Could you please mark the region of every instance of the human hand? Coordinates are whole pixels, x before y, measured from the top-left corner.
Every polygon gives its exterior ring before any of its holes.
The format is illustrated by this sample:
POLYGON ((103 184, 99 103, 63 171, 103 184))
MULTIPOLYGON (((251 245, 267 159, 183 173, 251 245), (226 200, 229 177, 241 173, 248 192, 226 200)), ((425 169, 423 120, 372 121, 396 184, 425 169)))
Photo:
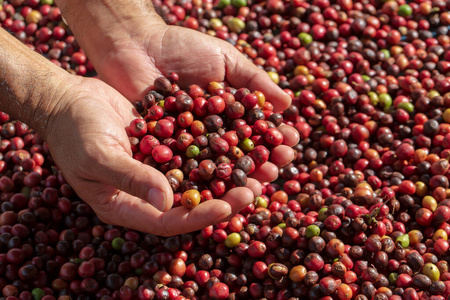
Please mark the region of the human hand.
MULTIPOLYGON (((155 79, 163 75, 167 76, 171 72, 176 72, 179 76, 179 86, 184 87, 194 83, 205 86, 212 81, 226 81, 235 87, 245 87, 263 92, 268 100, 272 102, 276 111, 282 110, 290 106, 290 96, 283 92, 269 77, 267 73, 257 67, 227 42, 190 29, 167 25, 150 16, 147 23, 140 18, 138 22, 133 22, 133 26, 125 25, 117 29, 118 34, 104 34, 117 37, 108 47, 102 48, 89 46, 96 42, 85 35, 80 43, 87 47, 87 52, 97 70, 99 77, 116 89, 129 100, 136 101, 141 100, 151 87, 155 79), (133 28, 133 34, 123 34, 127 27, 133 28)), ((260 181, 274 181, 278 175, 278 168, 287 164, 294 159, 294 152, 291 147, 297 144, 299 137, 298 133, 293 127, 283 125, 281 129, 285 139, 283 146, 276 147, 272 152, 271 161, 260 167, 254 175, 260 181)))
POLYGON ((0 86, 0 109, 15 118, 23 120, 33 128, 47 141, 54 160, 78 195, 88 203, 103 221, 143 231, 161 235, 172 235, 195 230, 225 220, 253 201, 254 197, 262 192, 260 184, 254 180, 248 180, 247 186, 236 188, 230 191, 220 200, 209 200, 189 211, 183 207, 171 208, 173 203, 172 191, 164 175, 147 165, 141 163, 131 157, 131 149, 125 128, 136 117, 131 103, 111 87, 99 80, 77 77, 67 73, 25 46, 5 31, 0 29, 0 65, 4 71, 0 75, 0 80, 6 84, 0 86), (149 194, 152 188, 160 189, 163 196, 149 194))
POLYGON ((162 18, 156 13, 151 0, 133 1, 115 0, 93 1, 82 0, 78 1, 56 0, 56 1, 75 36, 102 79, 131 101, 141 101, 157 77, 166 76, 171 72, 179 73, 181 88, 193 83, 205 86, 211 81, 226 82, 237 88, 245 87, 263 92, 268 100, 273 103, 275 111, 281 111, 289 107, 291 100, 269 77, 267 73, 257 67, 229 43, 191 29, 166 25, 162 18))
MULTIPOLYGON (((162 24, 152 25, 151 27, 135 24, 135 34, 131 39, 126 38, 115 43, 114 47, 96 64, 96 68, 101 78, 122 93, 127 99, 136 100, 142 99, 157 77, 167 75, 171 72, 176 72, 179 76, 179 86, 187 86, 194 83, 205 87, 210 81, 227 81, 234 87, 244 87, 254 90, 262 91, 267 99, 273 103, 276 112, 285 109, 290 105, 291 99, 269 77, 266 72, 257 67, 227 42, 190 29, 162 24), (151 31, 152 35, 146 34, 151 31)), ((257 179, 261 182, 275 180, 278 175, 278 168, 285 166, 294 159, 294 152, 292 148, 299 140, 298 132, 292 126, 282 125, 278 128, 283 134, 285 144, 272 149, 270 161, 259 167, 252 177, 257 179)))
POLYGON ((125 128, 137 116, 132 104, 116 91, 98 79, 81 78, 70 75, 71 79, 64 82, 72 82, 65 89, 63 95, 53 110, 46 129, 45 134, 52 156, 67 180, 81 198, 90 205, 102 221, 164 236, 173 235, 200 229, 227 219, 252 202, 255 196, 261 193, 260 184, 254 180, 249 180, 248 186, 231 189, 222 199, 208 200, 191 210, 181 207, 172 208, 173 200, 173 192, 165 176, 157 170, 132 158, 131 148, 125 128))
MULTIPOLYGON (((131 101, 140 101, 148 91, 156 78, 174 71, 180 75, 180 84, 183 88, 192 83, 205 85, 211 81, 227 81, 234 87, 245 87, 263 92, 268 100, 272 102, 276 111, 282 111, 290 105, 291 99, 269 77, 265 72, 254 65, 230 44, 226 42, 189 29, 166 25, 154 11, 150 1, 142 1, 138 3, 122 5, 121 1, 112 1, 92 2, 82 1, 74 3, 63 0, 57 0, 58 4, 82 47, 94 65, 100 77, 131 101), (88 14, 81 13, 88 10, 88 14)), ((259 181, 250 179, 248 185, 257 196, 261 190, 260 182, 276 180, 278 173, 278 168, 286 165, 294 159, 294 152, 291 147, 298 143, 299 135, 294 128, 284 125, 279 128, 284 137, 284 144, 273 149, 270 160, 255 171, 253 177, 259 181)), ((244 197, 238 193, 239 189, 234 189, 228 193, 237 197, 229 202, 242 201, 244 197)), ((208 214, 212 224, 218 218, 208 214)), ((232 215, 238 211, 234 209, 239 205, 234 205, 232 215)), ((216 212, 221 210, 220 206, 215 206, 216 212)))
POLYGON ((237 88, 246 87, 253 91, 257 90, 263 92, 268 100, 274 105, 275 111, 282 111, 290 105, 291 98, 278 87, 269 77, 266 72, 257 67, 229 43, 194 30, 181 27, 162 24, 148 26, 144 24, 135 24, 133 36, 120 39, 114 43, 99 60, 93 62, 100 77, 120 92, 128 99, 132 101, 137 101, 142 99, 157 77, 166 76, 171 72, 175 72, 180 76, 179 84, 182 88, 192 84, 197 84, 205 88, 210 81, 227 82, 232 86, 237 88))

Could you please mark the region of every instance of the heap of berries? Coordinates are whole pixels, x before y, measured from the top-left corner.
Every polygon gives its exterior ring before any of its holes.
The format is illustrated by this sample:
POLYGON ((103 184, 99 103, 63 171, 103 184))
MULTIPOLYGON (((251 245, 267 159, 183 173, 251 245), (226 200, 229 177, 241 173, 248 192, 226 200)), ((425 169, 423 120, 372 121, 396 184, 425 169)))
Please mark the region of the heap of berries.
POLYGON ((205 91, 197 85, 192 85, 182 91, 177 84, 178 74, 172 73, 168 78, 162 77, 157 78, 154 83, 155 89, 149 92, 138 106, 143 118, 133 120, 128 129, 133 152, 135 158, 164 172, 175 194, 175 205, 183 204, 187 207, 192 208, 202 201, 223 196, 230 189, 236 186, 246 186, 247 176, 252 174, 257 168, 269 160, 271 148, 283 144, 283 134, 276 128, 283 123, 283 115, 273 112, 272 105, 261 92, 250 92, 247 88, 236 89, 223 86, 216 82, 211 82, 205 91))

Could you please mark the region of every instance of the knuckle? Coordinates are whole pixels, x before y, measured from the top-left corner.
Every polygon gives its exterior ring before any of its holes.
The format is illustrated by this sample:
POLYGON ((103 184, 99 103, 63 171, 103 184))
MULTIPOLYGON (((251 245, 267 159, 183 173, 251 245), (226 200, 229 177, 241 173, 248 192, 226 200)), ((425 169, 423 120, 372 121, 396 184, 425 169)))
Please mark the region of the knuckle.
POLYGON ((108 224, 112 225, 114 223, 112 222, 111 221, 110 217, 107 217, 111 215, 110 214, 102 212, 96 212, 96 214, 100 221, 106 224, 108 224))
POLYGON ((173 235, 176 233, 171 232, 169 228, 170 220, 169 221, 167 217, 164 217, 164 213, 161 218, 158 220, 157 221, 155 225, 155 233, 161 236, 168 237, 173 235))

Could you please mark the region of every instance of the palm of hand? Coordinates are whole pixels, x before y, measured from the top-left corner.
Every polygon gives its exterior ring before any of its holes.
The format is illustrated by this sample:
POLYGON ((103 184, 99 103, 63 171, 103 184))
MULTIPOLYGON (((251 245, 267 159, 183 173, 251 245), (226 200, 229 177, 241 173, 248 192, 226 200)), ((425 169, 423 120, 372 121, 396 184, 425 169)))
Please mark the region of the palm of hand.
POLYGON ((93 165, 85 160, 95 157, 99 160, 103 159, 102 144, 104 149, 116 148, 131 155, 131 150, 127 142, 128 138, 124 129, 133 117, 131 104, 125 102, 117 101, 120 95, 100 81, 93 79, 81 79, 77 86, 82 88, 72 87, 76 94, 68 94, 60 100, 57 112, 50 120, 48 126, 47 141, 51 147, 52 155, 55 160, 62 169, 69 170, 68 175, 71 184, 78 185, 80 178, 93 175, 87 170, 77 170, 77 165, 93 165), (79 150, 74 153, 69 150, 74 148, 79 150), (73 123, 66 121, 72 119, 73 123), (86 171, 86 175, 80 172, 86 171))
POLYGON ((59 132, 52 132, 49 142, 55 160, 65 172, 67 179, 81 197, 89 203, 103 221, 157 234, 168 235, 199 229, 233 215, 253 200, 254 196, 261 194, 261 185, 256 181, 272 181, 278 176, 278 167, 288 164, 295 157, 291 147, 298 142, 298 135, 293 128, 279 127, 285 138, 285 144, 272 150, 273 162, 266 162, 255 174, 255 179, 249 179, 248 186, 231 189, 221 200, 208 200, 189 212, 183 207, 170 208, 173 202, 173 193, 164 175, 158 171, 131 158, 130 146, 124 129, 133 118, 131 101, 140 101, 156 78, 174 72, 179 74, 181 87, 193 83, 205 85, 211 81, 227 81, 235 87, 247 87, 253 90, 260 90, 272 99, 277 99, 278 109, 286 108, 291 100, 268 77, 266 73, 252 64, 228 43, 188 29, 169 26, 164 26, 147 35, 148 30, 138 30, 133 38, 117 42, 115 49, 95 64, 101 78, 115 89, 93 79, 82 79, 84 93, 67 96, 68 109, 59 114, 52 127, 59 132), (167 196, 164 213, 149 203, 149 188, 157 186, 164 189, 167 196), (73 120, 78 124, 64 124, 69 119, 73 120), (58 146, 56 141, 65 147, 58 146))
POLYGON ((47 140, 53 158, 62 171, 66 179, 80 197, 90 205, 102 221, 156 234, 167 236, 197 230, 235 214, 254 199, 254 195, 261 192, 259 183, 249 179, 248 187, 235 188, 223 196, 221 200, 215 199, 204 202, 191 211, 181 206, 170 209, 173 204, 173 192, 164 175, 159 171, 132 158, 130 145, 125 129, 136 116, 131 103, 109 86, 97 79, 74 78, 73 86, 69 86, 56 107, 47 127, 47 140), (165 206, 158 210, 154 204, 161 204, 161 198, 150 193, 153 188, 157 188, 165 193, 165 206))
MULTIPOLYGON (((165 25, 157 28, 152 27, 152 34, 146 34, 151 30, 142 26, 138 28, 134 37, 117 43, 115 50, 110 52, 97 66, 100 77, 131 101, 140 101, 149 89, 156 78, 160 76, 166 76, 171 72, 176 72, 180 78, 179 84, 183 87, 193 83, 204 86, 213 81, 222 81, 226 80, 235 87, 246 87, 252 90, 260 90, 279 108, 285 109, 290 102, 290 97, 282 92, 270 79, 266 73, 251 63, 248 59, 243 56, 229 43, 193 30, 179 27, 165 25)), ((288 147, 295 145, 298 141, 298 134, 293 128, 284 128, 283 133, 286 146, 277 147, 273 152, 273 157, 278 157, 277 165, 282 166, 293 160, 294 152, 288 147)), ((258 173, 262 175, 256 179, 263 181, 271 181, 275 179, 278 173, 275 165, 269 163, 258 173)))
MULTIPOLYGON (((238 58, 239 52, 229 43, 196 31, 180 27, 166 26, 154 30, 151 35, 142 33, 137 34, 140 38, 119 42, 115 51, 110 52, 98 65, 99 76, 120 92, 128 99, 132 101, 140 101, 158 76, 166 76, 171 72, 176 72, 180 78, 179 84, 184 87, 194 83, 204 87, 211 81, 224 81, 233 74, 237 64, 242 57, 238 58)), ((236 87, 244 86, 249 87, 245 79, 238 82, 239 76, 235 82, 230 82, 236 87)), ((146 32, 148 30, 140 30, 146 32)))
POLYGON ((200 33, 193 30, 182 28, 167 27, 167 29, 161 36, 161 50, 153 52, 151 42, 147 48, 150 57, 154 58, 154 68, 162 74, 168 74, 174 71, 180 76, 180 86, 186 86, 194 83, 205 87, 210 81, 224 81, 226 74, 226 62, 227 58, 224 49, 232 48, 230 44, 209 36, 200 33))
POLYGON ((97 79, 81 79, 76 85, 68 89, 75 93, 67 93, 62 97, 54 117, 50 118, 48 125, 47 141, 50 147, 52 156, 57 164, 64 172, 66 179, 82 198, 88 202, 103 220, 107 221, 107 216, 111 206, 111 200, 118 191, 117 187, 123 185, 121 178, 111 178, 111 169, 119 166, 110 166, 119 157, 131 159, 131 150, 127 135, 124 129, 136 115, 131 104, 116 91, 97 79))

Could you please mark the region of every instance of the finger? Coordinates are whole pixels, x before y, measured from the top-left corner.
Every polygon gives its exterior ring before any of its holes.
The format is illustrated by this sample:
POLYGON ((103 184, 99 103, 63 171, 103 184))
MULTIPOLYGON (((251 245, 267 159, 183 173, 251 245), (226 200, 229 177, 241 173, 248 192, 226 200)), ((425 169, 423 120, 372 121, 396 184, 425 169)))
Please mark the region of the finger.
MULTIPOLYGON (((230 204, 233 212, 229 215, 215 222, 216 223, 224 222, 228 221, 239 212, 243 209, 249 205, 254 202, 255 195, 253 191, 246 187, 239 187, 231 189, 228 193, 227 191, 226 195, 222 199, 230 204)), ((254 180, 249 180, 252 182, 254 180)))
MULTIPOLYGON (((234 215, 253 201, 253 194, 251 190, 243 187, 231 189, 220 201, 215 199, 206 201, 191 210, 182 206, 170 209, 169 211, 163 213, 157 210, 147 202, 122 192, 111 202, 107 215, 114 215, 114 223, 123 226, 163 236, 168 236, 200 230, 208 226, 219 222, 224 219, 234 215)), ((103 219, 104 214, 99 213, 100 217, 103 219)))
POLYGON ((237 88, 246 87, 253 91, 257 90, 262 92, 265 95, 266 99, 272 103, 274 107, 274 111, 283 111, 289 107, 291 103, 292 98, 272 81, 267 73, 255 65, 235 49, 223 54, 226 58, 226 80, 231 83, 231 85, 237 88))
POLYGON ((260 166, 256 167, 255 171, 250 175, 250 177, 260 182, 271 182, 277 179, 278 177, 278 167, 274 164, 270 162, 266 162, 260 166))
POLYGON ((298 144, 300 138, 298 132, 294 127, 284 124, 281 125, 276 128, 282 133, 283 137, 283 144, 292 147, 298 144))
POLYGON ((123 192, 120 192, 117 196, 110 201, 107 207, 103 206, 96 211, 99 217, 102 221, 130 228, 163 236, 168 236, 185 233, 202 229, 209 225, 216 223, 220 220, 230 215, 232 211, 230 204, 221 200, 209 200, 190 210, 182 206, 171 209, 164 213, 158 210, 149 203, 142 200, 136 197, 123 192))
POLYGON ((99 166, 95 169, 99 172, 96 177, 97 181, 107 184, 116 188, 121 191, 137 197, 151 204, 160 211, 166 211, 173 206, 173 192, 165 176, 160 172, 154 168, 132 158, 124 152, 105 153, 103 159, 100 158, 99 166))
POLYGON ((227 192, 222 198, 222 200, 230 204, 230 205, 232 209, 232 214, 230 215, 234 215, 254 201, 254 195, 253 191, 246 187, 236 187, 227 192))
POLYGON ((279 168, 283 167, 290 163, 295 157, 295 153, 293 149, 289 146, 284 145, 280 145, 272 149, 269 160, 279 168))
POLYGON ((243 187, 237 187, 229 191, 223 196, 221 200, 214 199, 205 201, 193 209, 189 210, 183 207, 176 207, 162 214, 157 225, 162 227, 157 228, 157 232, 162 232, 166 235, 171 235, 199 230, 204 228, 212 224, 216 224, 226 219, 230 218, 253 202, 254 196, 250 189, 243 187), (167 229, 167 233, 163 231, 167 229))
POLYGON ((245 187, 249 189, 253 192, 254 197, 261 195, 262 191, 261 183, 255 179, 253 178, 248 178, 247 180, 247 184, 245 187))
MULTIPOLYGON (((168 236, 200 230, 225 218, 232 214, 232 208, 230 204, 224 201, 213 199, 204 202, 192 209, 188 209, 183 206, 173 208, 163 213, 156 211, 152 207, 148 212, 153 215, 149 216, 138 208, 136 212, 140 219, 146 226, 141 226, 143 231, 151 232, 159 235, 168 236)), ((128 216, 134 218, 135 214, 131 214, 128 216)), ((139 226, 138 222, 135 226, 139 226)))

